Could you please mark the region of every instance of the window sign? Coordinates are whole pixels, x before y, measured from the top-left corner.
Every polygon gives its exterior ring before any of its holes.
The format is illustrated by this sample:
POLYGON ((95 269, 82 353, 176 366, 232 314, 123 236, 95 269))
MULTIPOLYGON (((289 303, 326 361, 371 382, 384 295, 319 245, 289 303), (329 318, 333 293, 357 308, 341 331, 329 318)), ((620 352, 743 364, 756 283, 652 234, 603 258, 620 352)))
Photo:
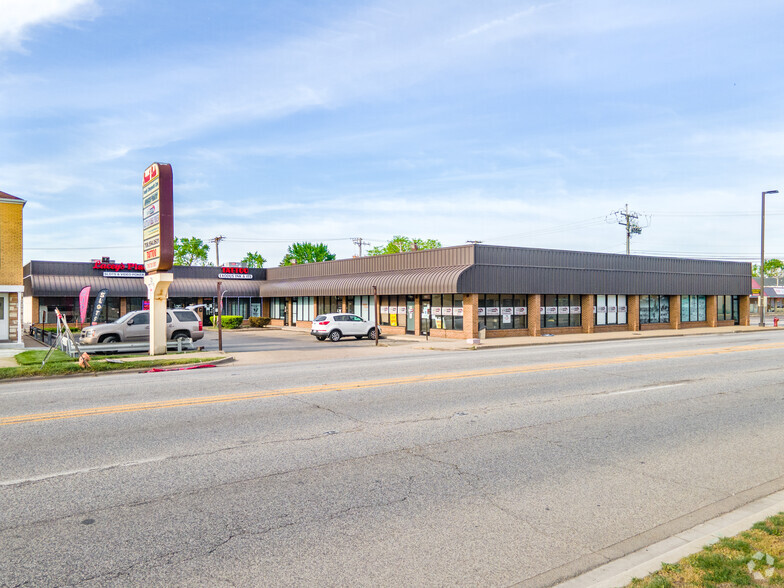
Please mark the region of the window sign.
POLYGON ((477 312, 478 310, 478 316, 485 316, 485 308, 483 307, 478 307, 477 312))
POLYGON ((499 316, 500 314, 500 307, 487 307, 486 312, 487 316, 499 316))
POLYGON ((443 307, 442 310, 442 314, 445 316, 452 316, 453 312, 452 313, 453 309, 452 307, 443 307))
POLYGON ((398 306, 397 309, 397 314, 406 314, 406 307, 404 306, 398 306))
POLYGON ((546 311, 545 307, 541 307, 540 305, 540 315, 545 315, 545 309, 546 311))
MULTIPOLYGON (((544 314, 552 314, 554 315, 558 313, 558 307, 554 306, 550 306, 546 307, 546 313, 541 313, 544 314)), ((564 312, 568 312, 568 308, 567 306, 567 311, 564 312)))
POLYGON ((569 314, 581 314, 581 307, 579 306, 573 306, 569 307, 569 314))
POLYGON ((433 315, 438 315, 439 317, 442 313, 442 309, 440 306, 436 307, 434 306, 432 309, 433 315))
POLYGON ((513 307, 501 307, 501 314, 504 315, 513 315, 514 310, 513 307))
POLYGON ((507 324, 512 322, 512 315, 510 314, 503 314, 502 317, 502 322, 507 324))
POLYGON ((383 314, 388 314, 389 312, 389 307, 387 306, 381 306, 380 309, 380 313, 383 314))
POLYGON ((463 307, 453 307, 453 315, 456 316, 463 316, 463 307))
POLYGON ((527 315, 527 307, 515 307, 514 310, 514 314, 517 316, 523 316, 527 315))

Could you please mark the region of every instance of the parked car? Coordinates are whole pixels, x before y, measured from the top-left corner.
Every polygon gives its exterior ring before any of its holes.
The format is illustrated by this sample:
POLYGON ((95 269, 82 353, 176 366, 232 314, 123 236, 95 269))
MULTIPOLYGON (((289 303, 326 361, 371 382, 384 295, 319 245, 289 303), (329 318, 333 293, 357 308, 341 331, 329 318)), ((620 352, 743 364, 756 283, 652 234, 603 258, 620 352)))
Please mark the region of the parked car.
MULTIPOLYGON (((145 341, 149 340, 150 333, 149 326, 149 311, 132 311, 122 316, 114 322, 89 326, 82 329, 80 337, 80 344, 91 344, 124 342, 145 341)), ((167 339, 171 340, 186 339, 198 340, 204 337, 203 325, 197 314, 193 310, 183 309, 168 309, 167 314, 167 339)))
POLYGON ((380 330, 373 322, 367 321, 356 315, 344 313, 329 313, 331 314, 318 315, 312 323, 311 335, 314 335, 318 340, 322 341, 329 337, 331 341, 336 342, 340 340, 343 336, 353 336, 360 339, 366 336, 370 339, 375 339, 380 330))

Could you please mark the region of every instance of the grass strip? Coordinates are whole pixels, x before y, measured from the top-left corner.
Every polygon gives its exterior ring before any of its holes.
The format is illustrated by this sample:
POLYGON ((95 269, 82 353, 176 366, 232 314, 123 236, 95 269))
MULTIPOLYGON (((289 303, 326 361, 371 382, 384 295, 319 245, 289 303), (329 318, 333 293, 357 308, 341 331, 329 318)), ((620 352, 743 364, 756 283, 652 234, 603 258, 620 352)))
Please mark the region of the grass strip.
POLYGON ((780 513, 755 524, 752 528, 733 537, 723 538, 711 545, 706 546, 699 552, 686 557, 674 564, 663 564, 660 570, 642 579, 633 579, 627 588, 727 588, 737 586, 784 586, 784 513, 780 513))
POLYGON ((207 363, 224 359, 223 357, 203 358, 196 358, 185 356, 179 356, 175 358, 126 361, 121 363, 107 362, 106 359, 117 359, 92 357, 89 368, 83 368, 79 366, 77 360, 58 350, 52 352, 45 366, 41 367, 41 363, 46 354, 47 350, 28 350, 14 356, 20 367, 0 367, 0 379, 4 379, 46 376, 56 376, 80 373, 94 373, 127 370, 135 370, 159 367, 166 367, 199 363, 207 363))

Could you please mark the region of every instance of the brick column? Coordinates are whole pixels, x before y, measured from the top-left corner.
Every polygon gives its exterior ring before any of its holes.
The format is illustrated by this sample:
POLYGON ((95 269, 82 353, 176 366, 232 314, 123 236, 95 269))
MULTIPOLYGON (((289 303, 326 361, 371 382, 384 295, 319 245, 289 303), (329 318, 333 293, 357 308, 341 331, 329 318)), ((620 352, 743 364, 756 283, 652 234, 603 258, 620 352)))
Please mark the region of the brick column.
POLYGON ((285 305, 286 310, 286 314, 288 326, 292 326, 293 322, 292 308, 293 304, 292 303, 292 298, 289 297, 284 300, 286 300, 285 305))
POLYGON ((123 296, 120 300, 120 316, 124 316, 128 311, 127 310, 127 298, 123 296))
POLYGON ((739 296, 739 324, 742 326, 750 326, 750 297, 746 295, 744 296, 739 296))
POLYGON ((717 308, 717 295, 706 295, 706 317, 709 327, 715 327, 718 325, 717 308))
POLYGON ((681 295, 669 295, 670 307, 670 328, 676 330, 681 328, 681 295))
POLYGON ((267 317, 271 316, 270 307, 270 299, 266 297, 262 298, 262 316, 267 317))
POLYGON ((582 333, 595 333, 595 317, 594 312, 595 296, 591 294, 581 295, 581 315, 582 333))
POLYGON ((478 298, 478 294, 463 294, 463 334, 467 342, 472 343, 478 340, 478 298))
POLYGON ((414 335, 421 335, 421 319, 420 315, 421 301, 419 295, 414 295, 414 335))
POLYGON ((542 301, 542 295, 528 295, 528 330, 530 336, 541 336, 541 317, 540 312, 542 301))
POLYGON ((627 323, 629 331, 640 331, 640 295, 627 295, 627 323))

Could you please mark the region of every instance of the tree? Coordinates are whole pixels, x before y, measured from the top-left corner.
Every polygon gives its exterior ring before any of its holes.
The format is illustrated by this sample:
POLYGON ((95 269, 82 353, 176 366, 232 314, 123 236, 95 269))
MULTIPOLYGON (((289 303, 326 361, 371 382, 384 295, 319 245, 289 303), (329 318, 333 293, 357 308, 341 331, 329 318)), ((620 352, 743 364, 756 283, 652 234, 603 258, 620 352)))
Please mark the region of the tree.
POLYGON ((208 261, 209 245, 204 243, 202 240, 195 237, 187 238, 174 238, 174 264, 182 266, 201 265, 206 265, 208 261))
POLYGON ((337 256, 330 252, 325 244, 321 243, 317 244, 306 242, 294 243, 289 246, 286 254, 280 264, 280 266, 287 266, 295 264, 309 263, 334 260, 337 256))
POLYGON ((248 268, 261 268, 267 260, 260 254, 257 251, 253 253, 248 252, 245 257, 240 261, 245 264, 248 268))
POLYGON ((412 239, 404 236, 395 236, 384 246, 377 246, 368 251, 368 255, 374 256, 398 253, 417 250, 434 249, 442 247, 441 241, 430 239, 425 240, 417 238, 412 239))
MULTIPOLYGON (((765 260, 765 276, 778 277, 784 276, 784 262, 775 258, 765 260)), ((752 267, 752 274, 755 278, 760 276, 760 268, 759 264, 754 264, 752 267)))

